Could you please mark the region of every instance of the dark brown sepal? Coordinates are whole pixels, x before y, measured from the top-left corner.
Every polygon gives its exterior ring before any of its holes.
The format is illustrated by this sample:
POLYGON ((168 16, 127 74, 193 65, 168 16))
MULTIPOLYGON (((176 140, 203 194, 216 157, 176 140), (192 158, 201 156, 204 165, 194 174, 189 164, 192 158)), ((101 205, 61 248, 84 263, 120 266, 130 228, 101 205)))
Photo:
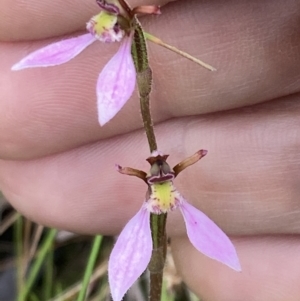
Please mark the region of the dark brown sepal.
POLYGON ((109 12, 109 13, 117 15, 120 14, 120 9, 115 5, 111 3, 107 3, 107 1, 105 0, 96 0, 96 2, 100 7, 101 8, 107 12, 109 12))
POLYGON ((155 156, 151 156, 146 159, 147 162, 151 165, 152 165, 158 161, 166 161, 169 156, 170 155, 159 155, 155 156))
POLYGON ((139 170, 128 167, 121 167, 121 166, 116 164, 115 166, 117 171, 122 174, 128 175, 131 176, 135 176, 141 179, 147 183, 147 178, 146 180, 147 174, 143 171, 139 170))
POLYGON ((206 155, 208 151, 206 150, 200 150, 193 155, 185 159, 174 167, 173 169, 174 171, 174 175, 175 177, 182 171, 188 167, 194 164, 200 160, 200 159, 206 155))

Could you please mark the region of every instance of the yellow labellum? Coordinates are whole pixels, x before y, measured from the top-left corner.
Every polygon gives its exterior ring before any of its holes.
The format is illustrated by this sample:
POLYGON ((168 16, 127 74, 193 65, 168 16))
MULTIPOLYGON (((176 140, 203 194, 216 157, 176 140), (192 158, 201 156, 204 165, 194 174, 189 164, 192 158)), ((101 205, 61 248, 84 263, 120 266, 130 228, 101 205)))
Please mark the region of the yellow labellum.
POLYGON ((151 187, 151 194, 148 205, 151 208, 155 211, 164 212, 164 213, 176 207, 176 198, 178 193, 173 185, 172 181, 167 181, 165 182, 152 184, 151 187))
POLYGON ((113 28, 117 21, 117 16, 106 12, 105 11, 101 11, 100 13, 92 18, 91 21, 94 22, 94 26, 93 28, 96 34, 100 36, 102 34, 109 29, 113 28))

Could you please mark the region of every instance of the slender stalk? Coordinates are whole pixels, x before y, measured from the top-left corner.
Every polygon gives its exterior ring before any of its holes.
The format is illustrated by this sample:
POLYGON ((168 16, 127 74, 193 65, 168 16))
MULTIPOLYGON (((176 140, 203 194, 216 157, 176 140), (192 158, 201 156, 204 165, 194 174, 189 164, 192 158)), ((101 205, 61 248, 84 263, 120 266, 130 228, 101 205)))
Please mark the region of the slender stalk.
MULTIPOLYGON (((22 234, 23 226, 23 217, 18 214, 18 217, 14 225, 14 238, 16 257, 17 278, 17 291, 21 291, 23 286, 23 232, 22 234)), ((21 301, 20 296, 19 294, 17 301, 21 301)))
POLYGON ((151 91, 152 77, 152 72, 148 62, 148 58, 146 44, 144 36, 143 31, 138 21, 136 19, 136 29, 134 35, 134 41, 132 49, 132 52, 137 73, 137 82, 139 91, 140 99, 140 104, 142 117, 150 149, 150 152, 157 150, 157 146, 150 109, 150 98, 149 96, 151 91))
POLYGON ((22 289, 19 295, 19 299, 17 300, 21 301, 26 300, 28 294, 34 283, 46 256, 53 243, 55 237, 57 233, 57 229, 50 229, 47 234, 37 254, 36 260, 35 261, 30 269, 27 281, 25 285, 22 289))
MULTIPOLYGON (((135 20, 136 24, 132 52, 137 73, 137 80, 140 98, 140 104, 142 117, 145 131, 147 136, 150 152, 157 150, 157 145, 150 109, 150 96, 152 80, 152 72, 149 66, 145 39, 142 28, 137 20, 135 20)), ((153 250, 151 259, 148 267, 150 274, 150 288, 149 301, 160 301, 161 297, 163 274, 163 269, 165 261, 166 247, 167 243, 165 229, 167 214, 156 215, 151 213, 150 218, 150 222, 153 244, 153 250)))
POLYGON ((148 267, 150 274, 150 292, 149 301, 161 301, 161 296, 163 280, 163 270, 165 262, 166 254, 167 238, 165 229, 167 217, 167 214, 155 215, 157 214, 151 214, 150 219, 152 234, 153 246, 153 250, 151 260, 148 267))
POLYGON ((157 144, 154 132, 153 124, 151 116, 149 113, 150 111, 150 101, 149 94, 150 96, 151 87, 144 84, 146 83, 148 84, 152 82, 152 72, 150 68, 148 68, 142 72, 141 71, 138 75, 138 83, 139 87, 146 87, 143 89, 144 88, 139 89, 140 93, 140 104, 142 117, 144 125, 144 127, 147 137, 150 149, 150 152, 157 150, 157 144), (149 88, 149 90, 146 89, 149 88))
POLYGON ((216 71, 216 68, 204 62, 181 50, 180 50, 177 48, 164 42, 160 39, 148 33, 144 32, 144 35, 146 39, 169 50, 170 50, 178 54, 207 69, 211 71, 216 71))
POLYGON ((50 248, 47 254, 46 258, 44 274, 43 291, 44 296, 44 300, 49 300, 52 294, 53 286, 53 267, 54 253, 53 248, 50 248))
POLYGON ((97 259, 100 247, 102 240, 102 236, 98 235, 96 236, 95 236, 91 251, 85 271, 81 289, 78 296, 77 301, 84 301, 86 296, 86 294, 88 287, 95 263, 97 259))

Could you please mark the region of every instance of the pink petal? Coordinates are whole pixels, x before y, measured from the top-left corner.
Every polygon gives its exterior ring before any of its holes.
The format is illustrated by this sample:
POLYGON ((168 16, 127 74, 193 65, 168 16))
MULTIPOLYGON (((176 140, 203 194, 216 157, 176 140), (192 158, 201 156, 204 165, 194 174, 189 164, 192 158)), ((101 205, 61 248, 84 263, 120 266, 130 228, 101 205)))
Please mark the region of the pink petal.
POLYGON ((38 67, 45 67, 59 65, 69 61, 76 56, 92 43, 96 40, 92 35, 88 33, 80 36, 68 39, 63 40, 49 45, 33 52, 14 65, 11 69, 14 70, 20 70, 25 68, 38 67))
POLYGON ((241 267, 239 261, 235 248, 225 233, 211 220, 203 213, 188 203, 183 199, 180 208, 182 213, 186 224, 187 232, 189 239, 196 249, 211 258, 221 262, 227 265, 233 269, 237 271, 241 271, 241 267))
POLYGON ((131 53, 132 36, 124 38, 124 39, 118 51, 105 66, 99 76, 97 83, 97 95, 98 117, 100 125, 102 126, 114 117, 124 105, 131 96, 134 90, 136 79, 136 73, 131 53))
POLYGON ((112 297, 114 301, 120 301, 128 290, 147 267, 151 257, 152 251, 152 241, 150 227, 150 214, 143 206, 134 217, 130 220, 122 231, 111 253, 109 261, 108 270, 109 281, 112 297))

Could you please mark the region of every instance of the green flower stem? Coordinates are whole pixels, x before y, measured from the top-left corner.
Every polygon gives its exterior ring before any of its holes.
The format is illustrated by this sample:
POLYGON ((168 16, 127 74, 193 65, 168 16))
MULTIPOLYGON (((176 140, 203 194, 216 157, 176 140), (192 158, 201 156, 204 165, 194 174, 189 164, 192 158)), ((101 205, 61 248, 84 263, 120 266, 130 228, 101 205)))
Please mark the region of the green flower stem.
POLYGON ((166 227, 167 214, 155 215, 157 214, 150 214, 150 222, 151 230, 152 234, 153 246, 152 256, 148 267, 150 274, 150 290, 149 301, 161 301, 161 296, 163 280, 163 270, 165 263, 166 253, 167 239, 165 227, 166 227))
POLYGON ((18 297, 18 300, 21 301, 26 300, 27 296, 31 289, 34 283, 39 272, 43 262, 51 247, 55 238, 57 233, 57 229, 50 229, 47 234, 39 250, 38 251, 37 256, 35 261, 30 269, 28 276, 27 281, 25 285, 22 289, 18 297))
MULTIPOLYGON (((150 152, 157 150, 157 146, 150 109, 150 96, 152 81, 152 72, 149 66, 146 44, 144 34, 139 22, 135 19, 135 27, 134 40, 132 50, 133 57, 137 73, 137 82, 139 91, 141 112, 145 131, 147 136, 150 152)), ((153 244, 153 250, 151 259, 148 267, 150 274, 150 288, 149 301, 161 301, 161 295, 163 275, 163 269, 165 262, 166 248, 167 242, 165 229, 167 214, 155 215, 157 214, 150 214, 150 222, 153 244)))
POLYGON ((78 296, 77 301, 84 301, 86 297, 86 294, 95 263, 97 259, 101 244, 102 240, 102 236, 98 235, 96 236, 95 236, 91 251, 85 271, 81 289, 78 296))
POLYGON ((54 252, 53 248, 50 248, 47 254, 46 258, 44 275, 43 292, 44 296, 44 300, 48 300, 51 298, 53 286, 53 279, 54 281, 53 274, 53 266, 54 252))
POLYGON ((143 31, 138 21, 136 19, 136 27, 134 35, 134 40, 132 49, 132 53, 137 73, 137 83, 139 91, 140 99, 140 104, 142 117, 150 149, 150 152, 157 150, 157 146, 150 109, 150 96, 152 81, 152 72, 149 65, 146 44, 144 36, 143 31))
MULTIPOLYGON (((14 240, 16 256, 17 277, 17 291, 21 291, 21 290, 23 286, 23 254, 23 232, 22 234, 23 226, 23 217, 18 214, 18 217, 14 225, 14 240)), ((18 301, 20 299, 18 295, 18 301)))

